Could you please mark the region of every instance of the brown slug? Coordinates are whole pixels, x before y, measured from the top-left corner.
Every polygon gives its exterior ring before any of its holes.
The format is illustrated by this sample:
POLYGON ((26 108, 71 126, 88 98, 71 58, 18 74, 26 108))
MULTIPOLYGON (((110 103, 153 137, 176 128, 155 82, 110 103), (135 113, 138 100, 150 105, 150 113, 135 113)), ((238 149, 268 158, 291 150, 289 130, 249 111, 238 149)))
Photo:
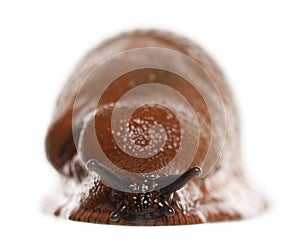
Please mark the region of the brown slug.
POLYGON ((89 52, 77 66, 59 96, 52 121, 46 137, 46 151, 48 160, 61 175, 62 192, 53 195, 49 209, 53 214, 78 221, 109 224, 130 225, 177 225, 241 219, 254 216, 264 209, 266 203, 246 182, 240 163, 239 126, 237 113, 230 90, 221 71, 215 63, 199 46, 187 39, 168 32, 154 31, 136 31, 122 34, 108 40, 89 52))

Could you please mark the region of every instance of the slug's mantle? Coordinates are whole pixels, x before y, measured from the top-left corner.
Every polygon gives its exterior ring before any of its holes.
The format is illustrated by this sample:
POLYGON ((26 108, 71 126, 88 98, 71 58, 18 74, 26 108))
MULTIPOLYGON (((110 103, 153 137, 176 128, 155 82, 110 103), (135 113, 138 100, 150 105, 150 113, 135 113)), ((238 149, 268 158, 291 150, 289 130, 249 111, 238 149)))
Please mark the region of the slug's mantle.
POLYGON ((236 110, 231 93, 222 73, 215 63, 199 46, 187 39, 168 32, 156 31, 135 31, 119 35, 106 41, 88 53, 77 66, 60 94, 46 139, 46 151, 48 160, 61 175, 62 192, 54 194, 47 203, 47 210, 56 215, 79 221, 109 224, 132 225, 177 225, 250 218, 265 209, 265 202, 246 182, 240 162, 239 137, 239 124, 236 110))

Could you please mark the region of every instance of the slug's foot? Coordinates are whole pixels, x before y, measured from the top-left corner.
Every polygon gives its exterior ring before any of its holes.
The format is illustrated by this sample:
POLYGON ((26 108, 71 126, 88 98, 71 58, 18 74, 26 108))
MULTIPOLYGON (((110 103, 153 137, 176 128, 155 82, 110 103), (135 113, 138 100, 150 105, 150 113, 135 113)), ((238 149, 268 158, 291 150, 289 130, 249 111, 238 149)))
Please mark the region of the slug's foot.
MULTIPOLYGON (((171 207, 175 210, 175 216, 162 216, 154 219, 134 220, 127 220, 121 217, 117 220, 111 220, 112 210, 107 210, 106 205, 96 210, 94 209, 89 209, 81 207, 74 210, 68 218, 75 221, 87 222, 101 224, 124 225, 129 225, 136 226, 134 225, 152 226, 175 225, 182 225, 203 223, 208 222, 225 221, 236 220, 241 219, 242 215, 228 208, 228 210, 222 210, 218 209, 219 204, 214 202, 210 203, 212 204, 207 205, 204 212, 204 208, 192 208, 192 206, 190 211, 186 211, 180 206, 175 205, 171 207)), ((224 202, 221 203, 224 205, 224 202)))

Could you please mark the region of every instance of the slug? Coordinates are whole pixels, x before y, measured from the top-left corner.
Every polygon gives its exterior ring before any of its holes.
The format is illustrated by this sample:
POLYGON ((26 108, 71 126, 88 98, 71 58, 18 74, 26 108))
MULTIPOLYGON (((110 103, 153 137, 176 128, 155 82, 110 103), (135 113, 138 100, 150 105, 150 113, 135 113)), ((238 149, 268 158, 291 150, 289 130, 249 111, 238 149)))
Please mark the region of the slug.
POLYGON ((63 88, 56 105, 52 121, 46 136, 46 154, 49 161, 61 176, 61 191, 49 197, 48 210, 55 215, 78 221, 107 224, 130 225, 178 225, 242 219, 255 216, 265 208, 265 201, 256 191, 251 188, 245 178, 240 160, 239 123, 237 111, 228 85, 220 69, 204 50, 190 40, 172 33, 155 30, 141 30, 121 34, 104 42, 89 52, 79 63, 63 88))

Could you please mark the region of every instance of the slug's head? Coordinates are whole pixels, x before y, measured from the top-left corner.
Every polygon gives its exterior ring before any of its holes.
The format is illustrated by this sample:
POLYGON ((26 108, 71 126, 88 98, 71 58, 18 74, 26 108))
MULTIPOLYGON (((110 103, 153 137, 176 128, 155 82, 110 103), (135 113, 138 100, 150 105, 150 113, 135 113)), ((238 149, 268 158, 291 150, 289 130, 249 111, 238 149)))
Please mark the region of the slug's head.
MULTIPOLYGON (((201 174, 201 168, 197 167, 192 167, 180 176, 169 176, 158 179, 160 180, 151 181, 157 185, 163 181, 172 183, 158 190, 138 193, 132 193, 116 190, 115 189, 111 190, 110 199, 111 203, 116 206, 116 210, 111 212, 110 216, 110 220, 114 221, 118 221, 121 217, 131 221, 141 219, 154 219, 165 215, 170 216, 174 215, 175 211, 171 206, 173 193, 181 188, 191 179, 201 174)), ((89 160, 87 164, 88 169, 106 177, 115 182, 125 184, 127 183, 130 188, 130 182, 128 182, 117 175, 104 168, 102 165, 95 160, 89 160)), ((142 186, 149 188, 146 184, 142 186)))
POLYGON ((150 219, 157 218, 164 215, 170 216, 174 215, 174 209, 168 205, 171 203, 171 199, 170 195, 161 194, 160 192, 156 191, 144 193, 127 193, 119 191, 112 190, 112 198, 113 202, 117 207, 115 211, 111 212, 110 216, 110 220, 114 221, 118 221, 121 217, 131 221, 141 219, 150 219))

